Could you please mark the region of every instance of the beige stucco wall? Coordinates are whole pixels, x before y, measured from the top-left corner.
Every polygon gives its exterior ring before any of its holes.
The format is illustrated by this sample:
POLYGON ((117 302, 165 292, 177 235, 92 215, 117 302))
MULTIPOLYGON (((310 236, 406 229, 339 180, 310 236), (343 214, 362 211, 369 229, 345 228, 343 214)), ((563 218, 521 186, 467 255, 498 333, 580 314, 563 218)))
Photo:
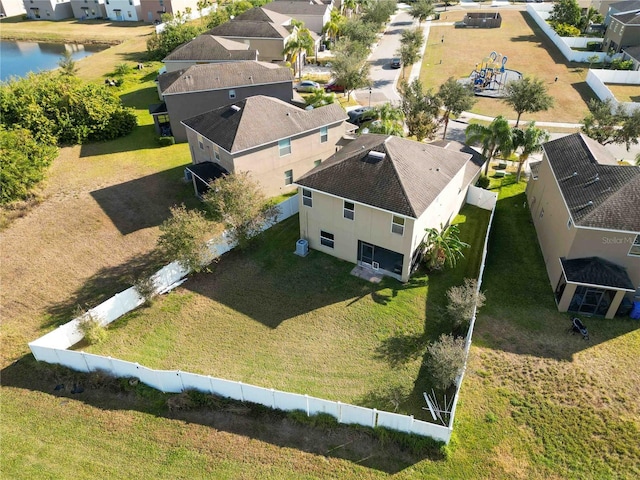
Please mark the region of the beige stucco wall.
POLYGON ((272 39, 264 38, 247 38, 227 36, 224 37, 242 43, 248 44, 251 49, 258 50, 259 53, 258 58, 259 61, 272 62, 278 62, 284 60, 283 50, 288 38, 284 39, 280 39, 276 38, 272 39))
POLYGON ((184 120, 219 107, 243 100, 251 96, 262 95, 274 97, 289 103, 293 95, 293 85, 290 81, 278 83, 231 88, 222 90, 213 90, 172 95, 165 95, 164 98, 170 118, 171 129, 176 142, 187 142, 185 128, 180 122, 184 120), (230 99, 230 90, 235 90, 235 99, 230 99))
POLYGON ((402 273, 402 281, 408 281, 412 252, 411 247, 414 230, 414 219, 406 218, 404 234, 400 235, 391 231, 393 214, 362 204, 355 204, 355 211, 354 220, 345 219, 343 213, 344 199, 313 191, 313 204, 311 208, 303 205, 301 192, 299 193, 300 211, 300 224, 301 238, 307 239, 311 248, 321 251, 352 263, 357 263, 358 251, 358 240, 404 254, 402 273), (324 246, 320 242, 320 230, 334 234, 334 249, 324 246))
POLYGON ((627 255, 637 233, 615 232, 604 230, 577 227, 573 224, 568 228, 569 213, 551 171, 549 164, 545 158, 540 166, 537 180, 530 180, 527 189, 527 197, 537 235, 552 289, 555 289, 562 273, 559 257, 570 259, 597 256, 626 268, 631 279, 636 286, 640 286, 640 257, 627 255))
POLYGON ((25 1, 24 5, 25 5, 28 18, 42 20, 60 20, 69 18, 73 18, 73 10, 70 1, 68 1, 61 3, 56 3, 56 0, 34 0, 32 1, 25 1), (35 16, 33 8, 37 8, 39 13, 39 18, 35 16))
POLYGON ((193 164, 208 161, 216 161, 214 152, 218 150, 220 159, 218 163, 231 172, 247 171, 258 181, 267 196, 275 196, 289 192, 296 188, 294 185, 285 185, 285 171, 293 169, 293 181, 313 168, 315 160, 324 160, 335 152, 337 143, 345 133, 345 121, 328 127, 328 142, 320 143, 320 128, 291 138, 291 154, 280 157, 278 142, 274 142, 265 146, 231 155, 221 149, 205 138, 203 140, 203 149, 199 149, 198 136, 191 129, 187 129, 187 137, 192 155, 193 164))
POLYGON ((99 17, 106 18, 106 11, 104 3, 104 0, 71 0, 71 4, 74 17, 79 19, 86 18, 97 18, 99 17))

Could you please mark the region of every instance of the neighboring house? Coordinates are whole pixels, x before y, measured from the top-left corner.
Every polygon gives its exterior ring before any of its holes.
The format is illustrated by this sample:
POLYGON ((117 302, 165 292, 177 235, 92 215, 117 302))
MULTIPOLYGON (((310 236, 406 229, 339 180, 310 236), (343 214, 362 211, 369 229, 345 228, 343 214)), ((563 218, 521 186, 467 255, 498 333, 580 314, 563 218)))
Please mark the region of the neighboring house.
POLYGON ((105 2, 107 0, 71 0, 71 4, 73 12, 73 16, 78 19, 84 20, 85 19, 94 19, 98 18, 101 19, 107 17, 105 2))
POLYGON ((321 34, 325 24, 329 22, 332 8, 331 5, 320 3, 314 3, 306 1, 290 0, 275 0, 263 6, 264 9, 278 13, 292 18, 298 21, 303 22, 305 27, 314 33, 321 34))
MULTIPOLYGON (((267 196, 276 196, 293 190, 296 179, 310 170, 337 150, 345 141, 345 134, 357 127, 346 123, 347 115, 343 108, 336 103, 309 110, 301 109, 278 99, 264 96, 254 96, 182 121, 186 128, 193 164, 213 163, 232 173, 242 171, 250 172, 253 178, 258 181, 267 196)), ((209 187, 194 180, 196 193, 200 194, 209 187)))
POLYGON ((611 16, 611 21, 606 30, 603 42, 603 51, 617 53, 626 48, 640 45, 640 7, 637 10, 625 13, 616 14, 611 16))
POLYGON ((27 14, 26 13, 25 3, 21 0, 0 0, 0 17, 10 17, 27 14))
POLYGON ((105 0, 106 5, 107 17, 113 21, 138 21, 142 20, 141 15, 141 11, 140 0, 105 0))
POLYGON ((24 4, 28 18, 32 19, 53 20, 60 20, 69 18, 73 18, 73 12, 70 0, 24 0, 24 4))
POLYGON ((594 6, 604 18, 604 24, 609 25, 611 20, 611 16, 622 13, 628 13, 640 9, 640 0, 603 0, 594 2, 594 6))
POLYGON ((285 58, 283 51, 288 40, 295 37, 295 29, 291 25, 291 18, 262 8, 256 7, 245 12, 234 19, 211 29, 205 34, 226 38, 247 44, 249 48, 258 52, 258 60, 269 62, 282 62, 285 58))
POLYGON ((469 185, 473 185, 479 176, 483 163, 481 156, 471 148, 456 142, 448 141, 426 144, 393 136, 375 135, 361 135, 320 165, 298 179, 300 204, 300 236, 308 241, 310 247, 339 258, 380 272, 406 283, 422 255, 421 244, 426 234, 425 228, 447 226, 465 202, 469 185))
POLYGON ((185 13, 187 8, 190 8, 193 13, 198 12, 198 0, 140 0, 140 20, 152 23, 152 22, 161 21, 161 15, 166 13, 173 15, 178 12, 185 13))
POLYGON ((528 184, 526 194, 548 274, 559 310, 589 315, 600 315, 610 319, 616 314, 625 295, 631 298, 640 285, 640 167, 618 165, 617 160, 601 145, 583 134, 577 133, 544 143, 542 161, 532 166, 532 179, 528 184))
MULTIPOLYGON (((181 122, 186 119, 214 109, 218 107, 256 95, 267 95, 287 102, 291 101, 293 93, 293 76, 289 68, 263 62, 249 61, 245 62, 223 63, 190 66, 189 69, 163 74, 158 77, 158 87, 160 96, 166 106, 165 113, 156 106, 152 107, 155 111, 154 120, 157 134, 166 133, 162 131, 169 120, 171 132, 177 142, 188 141, 185 129, 181 122)), ((269 122, 269 115, 261 120, 269 122)))
POLYGON ((239 42, 232 40, 207 34, 203 34, 189 42, 180 46, 163 59, 167 72, 171 72, 187 68, 193 65, 200 64, 245 61, 254 61, 258 60, 258 52, 250 48, 248 44, 239 42))
POLYGON ((632 60, 633 64, 632 70, 640 71, 640 45, 637 46, 624 48, 622 51, 623 53, 623 60, 632 60))

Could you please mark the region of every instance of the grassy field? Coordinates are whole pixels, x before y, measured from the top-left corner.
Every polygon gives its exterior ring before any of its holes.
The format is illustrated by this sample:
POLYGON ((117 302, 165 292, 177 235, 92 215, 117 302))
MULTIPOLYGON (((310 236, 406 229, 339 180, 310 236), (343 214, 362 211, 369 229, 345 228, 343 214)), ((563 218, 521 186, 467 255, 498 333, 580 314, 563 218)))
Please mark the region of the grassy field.
POLYGON ((611 91, 614 95, 617 100, 621 102, 640 102, 640 85, 616 84, 606 84, 611 91))
MULTIPOLYGON (((508 57, 507 68, 521 72, 524 76, 534 76, 543 80, 547 85, 549 94, 555 98, 555 106, 549 111, 523 115, 523 121, 535 120, 539 121, 578 122, 588 113, 587 102, 594 94, 586 83, 586 65, 567 63, 557 49, 528 16, 525 12, 503 10, 501 14, 503 18, 501 29, 466 29, 440 24, 462 20, 464 11, 451 11, 441 16, 441 20, 432 24, 423 61, 420 77, 426 86, 436 90, 448 77, 461 78, 468 77, 473 68, 493 51, 508 57)), ((492 116, 502 115, 515 119, 516 113, 500 99, 479 98, 471 112, 492 116)))
POLYGON ((353 265, 314 251, 303 260, 289 252, 300 234, 297 215, 270 230, 255 252, 234 252, 224 257, 215 267, 213 273, 197 275, 151 308, 133 312, 114 324, 110 338, 106 343, 84 350, 136 362, 156 369, 180 369, 313 396, 384 409, 395 409, 387 397, 390 391, 403 392, 399 411, 424 417, 422 393, 428 382, 421 366, 426 344, 450 329, 439 311, 446 306, 444 292, 448 286, 461 283, 465 276, 476 277, 489 215, 488 211, 468 206, 459 218, 462 238, 472 246, 456 269, 431 275, 421 274, 404 286, 389 278, 377 286, 349 275, 353 265))

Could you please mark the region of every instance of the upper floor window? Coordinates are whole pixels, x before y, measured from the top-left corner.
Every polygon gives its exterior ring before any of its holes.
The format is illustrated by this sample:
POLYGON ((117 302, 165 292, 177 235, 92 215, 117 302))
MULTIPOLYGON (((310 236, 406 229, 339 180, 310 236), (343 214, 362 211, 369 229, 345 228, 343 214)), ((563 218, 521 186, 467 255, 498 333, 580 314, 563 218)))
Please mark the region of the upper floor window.
POLYGON ((315 160, 314 163, 314 167, 315 167, 319 166, 322 162, 322 161, 320 158, 319 160, 315 160))
POLYGON ((202 150, 204 150, 203 136, 199 135, 197 137, 199 148, 202 150))
POLYGON ((214 150, 214 159, 219 162, 220 160, 220 156, 218 151, 214 150))
POLYGON ((629 255, 636 256, 640 256, 640 235, 637 235, 629 251, 629 255))
POLYGON ((306 189, 302 189, 302 195, 303 205, 308 207, 312 207, 313 201, 312 197, 312 193, 311 191, 306 189))
POLYGON ((343 214, 344 218, 351 220, 354 220, 355 214, 355 207, 354 203, 346 201, 344 201, 343 210, 343 214))
POLYGON ((293 170, 289 170, 285 171, 285 185, 291 185, 293 182, 293 170))
POLYGON ((404 233, 405 220, 404 218, 399 216, 393 215, 392 218, 392 229, 391 227, 392 232, 401 235, 405 234, 404 233))
POLYGON ((326 143, 328 140, 328 127, 326 126, 320 128, 320 142, 322 143, 326 143))
POLYGON ((570 229, 573 225, 572 219, 570 216, 567 222, 567 228, 570 229))
POLYGON ((283 139, 285 140, 281 140, 278 142, 280 157, 285 156, 291 154, 291 140, 289 139, 283 139))
POLYGON ((129 5, 133 6, 131 5, 133 5, 133 0, 129 0, 129 5))

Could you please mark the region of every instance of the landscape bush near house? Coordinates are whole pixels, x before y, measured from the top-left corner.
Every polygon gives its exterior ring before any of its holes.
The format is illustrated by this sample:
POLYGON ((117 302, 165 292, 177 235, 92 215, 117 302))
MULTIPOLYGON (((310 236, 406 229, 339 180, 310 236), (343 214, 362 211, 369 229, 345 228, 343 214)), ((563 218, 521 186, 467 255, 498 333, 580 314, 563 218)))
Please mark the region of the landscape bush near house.
POLYGON ((0 124, 0 203, 5 204, 13 201, 26 199, 29 195, 32 188, 44 178, 48 167, 58 154, 56 146, 36 141, 30 131, 22 128, 11 130, 0 124))
POLYGON ((72 145, 95 141, 111 140, 129 134, 136 126, 136 117, 130 109, 124 107, 118 97, 103 85, 86 84, 76 77, 50 72, 35 74, 30 72, 25 78, 13 79, 0 87, 0 114, 4 125, 11 128, 22 128, 30 130, 36 142, 47 144, 72 145))

